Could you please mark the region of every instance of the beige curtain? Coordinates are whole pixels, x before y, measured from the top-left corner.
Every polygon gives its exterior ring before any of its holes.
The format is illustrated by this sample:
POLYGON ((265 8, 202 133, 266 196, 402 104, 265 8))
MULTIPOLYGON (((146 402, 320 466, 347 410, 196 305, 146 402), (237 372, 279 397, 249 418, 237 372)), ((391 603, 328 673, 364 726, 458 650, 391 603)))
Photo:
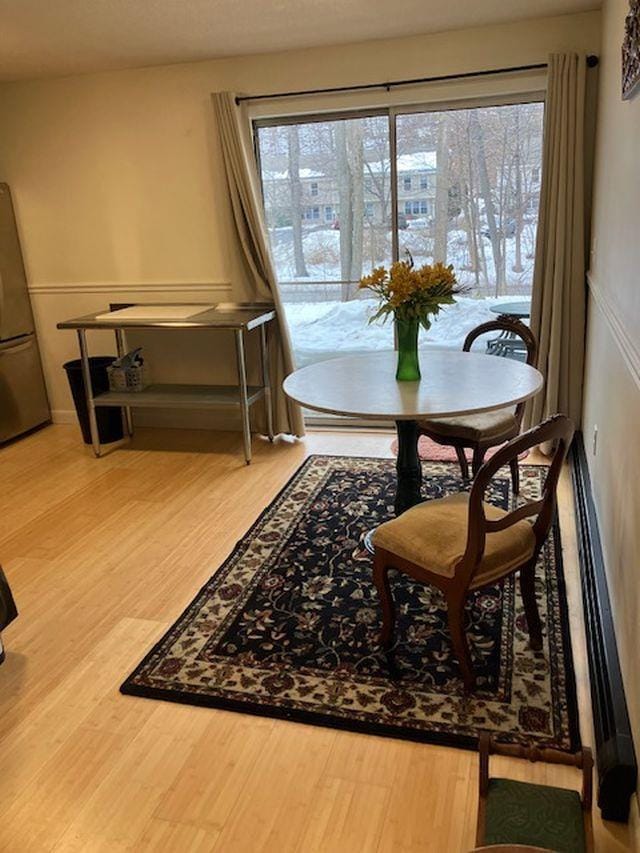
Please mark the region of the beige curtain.
POLYGON ((531 326, 539 341, 539 368, 545 377, 545 388, 531 403, 528 410, 528 425, 532 425, 557 412, 568 414, 578 427, 581 418, 586 304, 585 269, 585 207, 584 130, 586 57, 573 54, 552 54, 549 58, 543 149, 543 168, 532 299, 531 326))
POLYGON ((250 301, 274 303, 277 314, 276 331, 271 333, 271 377, 274 399, 274 424, 276 432, 303 436, 304 424, 299 406, 287 398, 282 389, 283 379, 294 370, 291 342, 277 284, 275 272, 270 255, 251 140, 250 125, 244 110, 236 105, 234 93, 223 92, 212 95, 215 116, 217 124, 239 251, 243 263, 246 293, 250 301))

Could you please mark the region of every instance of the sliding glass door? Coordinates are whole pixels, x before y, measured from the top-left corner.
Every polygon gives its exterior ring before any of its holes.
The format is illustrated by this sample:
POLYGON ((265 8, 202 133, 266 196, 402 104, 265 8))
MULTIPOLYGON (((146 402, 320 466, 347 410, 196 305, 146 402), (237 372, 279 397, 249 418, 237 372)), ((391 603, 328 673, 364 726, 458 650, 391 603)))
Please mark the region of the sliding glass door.
POLYGON ((531 294, 541 175, 543 104, 538 102, 509 105, 433 111, 416 111, 395 116, 397 156, 398 241, 400 258, 410 253, 416 264, 438 261, 453 264, 460 283, 466 287, 466 293, 440 315, 427 335, 422 335, 423 347, 461 347, 468 330, 494 317, 504 303, 518 303, 518 313, 526 317, 531 294))
POLYGON ((442 312, 428 334, 421 334, 422 347, 460 347, 468 329, 494 316, 502 302, 522 302, 520 314, 530 299, 541 172, 543 102, 438 110, 420 108, 345 115, 313 116, 292 120, 256 122, 256 134, 267 226, 277 273, 291 328, 297 363, 301 365, 337 355, 393 347, 392 327, 367 324, 374 303, 358 291, 358 279, 375 267, 411 256, 416 264, 438 260, 453 264, 467 291, 457 304, 442 312))

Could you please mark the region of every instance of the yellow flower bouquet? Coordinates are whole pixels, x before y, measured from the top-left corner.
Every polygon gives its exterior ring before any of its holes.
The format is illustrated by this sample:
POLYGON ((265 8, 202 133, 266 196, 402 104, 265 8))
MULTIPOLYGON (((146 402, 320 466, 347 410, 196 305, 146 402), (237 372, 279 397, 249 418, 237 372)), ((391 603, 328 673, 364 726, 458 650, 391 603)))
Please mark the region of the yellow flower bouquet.
POLYGON ((359 285, 359 289, 368 289, 378 297, 379 305, 370 322, 393 315, 395 320, 398 344, 398 361, 396 379, 414 381, 420 378, 420 371, 417 346, 419 327, 429 330, 432 318, 438 314, 443 306, 456 303, 455 296, 463 291, 458 285, 453 266, 437 262, 416 268, 410 254, 407 260, 393 263, 389 271, 384 267, 375 268, 371 274, 362 278, 359 285))

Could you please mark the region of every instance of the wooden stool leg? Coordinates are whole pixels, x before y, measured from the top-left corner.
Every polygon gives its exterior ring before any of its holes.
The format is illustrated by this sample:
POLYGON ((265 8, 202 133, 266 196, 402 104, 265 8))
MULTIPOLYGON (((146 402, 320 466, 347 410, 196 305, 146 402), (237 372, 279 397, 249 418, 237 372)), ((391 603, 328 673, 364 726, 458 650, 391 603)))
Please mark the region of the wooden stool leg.
POLYGON ((388 568, 384 556, 376 551, 374 558, 373 579, 379 595, 382 609, 383 623, 381 638, 381 644, 385 650, 389 650, 392 644, 393 634, 395 623, 395 608, 388 577, 388 568))
POLYGON ((514 494, 519 494, 519 466, 518 459, 517 458, 510 460, 510 467, 511 473, 512 483, 514 494))
POLYGON ((484 461, 485 451, 482 447, 476 446, 473 451, 472 468, 472 472, 474 477, 478 472, 482 465, 484 461))
POLYGON ((454 652, 458 659, 466 692, 471 692, 475 687, 475 676, 464 626, 464 599, 452 598, 447 598, 448 623, 454 652))
POLYGON ((520 586, 530 638, 530 645, 532 649, 538 651, 542 649, 542 627, 535 596, 535 568, 536 560, 533 560, 525 567, 520 570, 520 586))
POLYGON ((456 447, 455 449, 458 460, 460 466, 463 479, 468 480, 469 478, 469 469, 468 462, 466 456, 465 449, 461 447, 456 447))

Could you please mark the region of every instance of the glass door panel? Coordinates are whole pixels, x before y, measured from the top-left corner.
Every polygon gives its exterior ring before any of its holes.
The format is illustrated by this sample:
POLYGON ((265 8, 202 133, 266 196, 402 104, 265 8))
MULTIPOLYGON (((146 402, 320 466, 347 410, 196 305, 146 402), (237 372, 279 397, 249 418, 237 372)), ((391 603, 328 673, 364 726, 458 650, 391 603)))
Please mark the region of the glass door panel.
POLYGON ((396 117, 398 228, 399 258, 412 256, 416 264, 439 261, 454 265, 459 281, 468 289, 455 305, 443 310, 427 335, 421 334, 422 346, 461 347, 467 332, 480 323, 495 317, 501 303, 524 302, 521 312, 526 312, 531 296, 541 172, 543 104, 538 102, 468 109, 405 113, 396 117))
POLYGON ((266 221, 274 262, 291 330, 297 366, 333 356, 393 347, 392 326, 367 325, 373 302, 358 290, 358 280, 376 266, 390 264, 392 251, 389 122, 387 114, 262 126, 258 126, 257 135, 266 221))

